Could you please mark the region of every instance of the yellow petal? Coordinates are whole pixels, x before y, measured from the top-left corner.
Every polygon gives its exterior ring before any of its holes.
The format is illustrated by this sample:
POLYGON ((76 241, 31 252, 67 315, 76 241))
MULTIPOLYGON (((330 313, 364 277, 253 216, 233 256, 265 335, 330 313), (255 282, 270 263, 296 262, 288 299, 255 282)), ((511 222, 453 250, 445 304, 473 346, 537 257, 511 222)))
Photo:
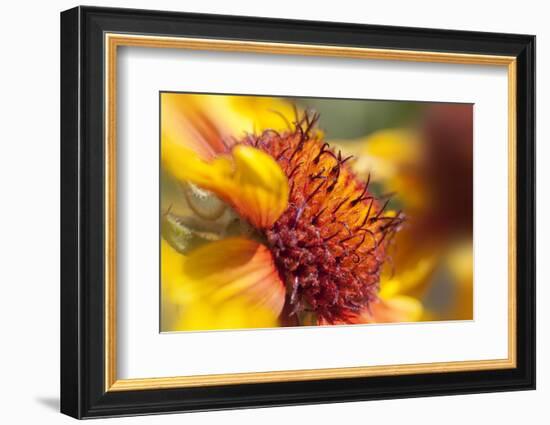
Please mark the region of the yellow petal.
POLYGON ((262 131, 268 129, 272 129, 278 131, 282 131, 287 129, 289 123, 296 119, 294 110, 292 104, 280 98, 255 96, 228 96, 229 105, 230 109, 241 116, 245 120, 243 130, 249 132, 262 131))
POLYGON ((280 131, 286 129, 288 123, 294 119, 294 111, 291 104, 279 98, 250 96, 211 95, 178 93, 161 93, 161 117, 162 143, 178 143, 192 150, 203 159, 210 160, 221 153, 226 152, 233 144, 234 138, 240 138, 246 133, 260 132, 267 129, 272 129, 280 131))
POLYGON ((168 143, 162 143, 162 159, 164 168, 178 179, 189 181, 203 188, 211 191, 234 207, 240 215, 246 218, 257 228, 265 228, 270 226, 277 220, 287 207, 289 192, 288 182, 285 174, 275 160, 269 155, 258 149, 249 146, 239 145, 235 146, 232 151, 232 157, 226 156, 219 157, 209 162, 203 160, 192 151, 180 144, 168 143))
POLYGON ((386 323, 393 322, 397 323, 402 322, 414 322, 420 320, 423 310, 422 305, 417 299, 407 296, 400 295, 386 300, 381 300, 378 303, 371 305, 371 312, 364 314, 366 321, 373 323, 386 323))
MULTIPOLYGON (((191 252, 184 261, 178 263, 180 275, 177 281, 188 289, 192 296, 178 322, 176 330, 203 329, 217 329, 277 326, 279 317, 285 300, 285 287, 274 264, 272 256, 267 247, 254 241, 242 238, 229 238, 207 244, 191 252)), ((171 266, 167 265, 162 275, 173 272, 171 266)), ((166 260, 163 258, 163 268, 166 260)))
POLYGON ((163 291, 167 293, 170 292, 169 297, 175 298, 174 294, 170 293, 174 290, 185 286, 182 283, 182 276, 183 264, 185 257, 177 252, 164 238, 161 238, 161 282, 163 291))
POLYGON ((228 238, 223 240, 210 243, 195 250, 188 256, 183 272, 188 280, 197 284, 201 293, 217 303, 221 303, 235 296, 241 296, 249 298, 254 304, 268 307, 275 315, 279 315, 283 307, 285 291, 284 285, 280 279, 271 254, 268 248, 257 242, 242 238, 228 238))
POLYGON ((233 177, 232 185, 229 185, 227 194, 238 211, 250 220, 256 227, 263 228, 271 226, 287 208, 289 195, 289 189, 287 177, 274 159, 267 154, 255 148, 244 146, 236 146, 233 150, 233 155, 235 162, 235 173, 233 177))
POLYGON ((222 303, 216 302, 205 295, 205 289, 201 283, 192 281, 184 272, 186 256, 180 254, 171 247, 165 240, 161 239, 161 287, 162 301, 161 328, 163 332, 191 330, 207 330, 278 327, 279 323, 277 315, 270 308, 262 306, 250 300, 248 296, 236 297, 222 303))
POLYGON ((237 299, 227 303, 215 305, 206 301, 198 300, 188 305, 178 317, 170 329, 164 331, 215 330, 241 329, 260 328, 271 328, 279 326, 278 318, 272 314, 272 312, 266 309, 258 308, 252 309, 249 304, 244 300, 237 299))
POLYGON ((161 93, 161 144, 179 144, 188 148, 204 159, 211 159, 218 154, 227 150, 224 140, 228 135, 227 126, 215 118, 215 111, 209 108, 206 101, 209 96, 173 93, 161 93))
POLYGON ((185 257, 172 248, 168 242, 162 238, 161 241, 161 331, 168 331, 173 330, 173 325, 179 319, 182 309, 190 303, 193 298, 192 289, 186 282, 182 273, 185 257))

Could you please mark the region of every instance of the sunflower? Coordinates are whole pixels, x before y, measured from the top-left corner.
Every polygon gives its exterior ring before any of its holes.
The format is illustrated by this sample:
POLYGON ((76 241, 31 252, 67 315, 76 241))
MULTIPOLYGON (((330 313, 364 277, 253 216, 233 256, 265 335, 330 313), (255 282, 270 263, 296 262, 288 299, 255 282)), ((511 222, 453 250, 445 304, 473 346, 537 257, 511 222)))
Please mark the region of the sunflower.
POLYGON ((417 320, 423 310, 417 300, 393 290, 385 290, 381 280, 389 260, 392 241, 404 223, 404 214, 388 209, 389 199, 376 197, 370 187, 370 175, 362 179, 352 168, 353 159, 330 146, 318 125, 319 115, 306 111, 299 112, 281 99, 252 97, 187 95, 164 93, 162 97, 161 150, 163 181, 168 194, 162 207, 161 269, 163 314, 162 330, 196 330, 308 325, 325 325, 417 320))

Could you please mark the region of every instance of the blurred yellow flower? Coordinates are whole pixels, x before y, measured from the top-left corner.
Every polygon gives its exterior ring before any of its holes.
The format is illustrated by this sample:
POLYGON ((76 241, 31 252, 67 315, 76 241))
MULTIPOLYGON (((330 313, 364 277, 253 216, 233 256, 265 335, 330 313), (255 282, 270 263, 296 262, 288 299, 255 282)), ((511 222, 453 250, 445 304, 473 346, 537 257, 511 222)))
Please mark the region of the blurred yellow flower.
POLYGON ((423 143, 419 131, 408 129, 383 129, 375 132, 367 137, 357 140, 338 140, 333 142, 348 153, 353 154, 356 159, 353 164, 354 170, 365 179, 369 175, 372 180, 381 183, 393 193, 398 194, 399 198, 405 201, 408 209, 414 209, 421 208, 427 202, 427 193, 414 168, 422 161, 423 143))

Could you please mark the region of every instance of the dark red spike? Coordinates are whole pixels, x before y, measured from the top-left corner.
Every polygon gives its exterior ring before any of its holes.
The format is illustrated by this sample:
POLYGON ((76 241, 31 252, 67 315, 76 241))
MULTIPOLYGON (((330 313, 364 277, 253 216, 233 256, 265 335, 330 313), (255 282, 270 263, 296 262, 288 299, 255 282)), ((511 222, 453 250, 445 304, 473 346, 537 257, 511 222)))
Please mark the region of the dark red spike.
POLYGON ((378 219, 389 203, 390 201, 390 199, 387 199, 380 210, 377 212, 376 216, 370 219, 370 222, 374 222, 374 221, 378 220, 378 219))
POLYGON ((335 154, 330 150, 326 150, 325 148, 331 146, 327 143, 324 143, 321 147, 318 155, 313 159, 313 163, 316 164, 319 162, 320 158, 322 155, 327 154, 331 156, 336 160, 337 160, 337 158, 335 154))
POLYGON ((352 233, 347 223, 342 221, 337 221, 337 223, 341 224, 345 228, 348 233, 348 235, 351 235, 352 233))
POLYGON ((265 130, 264 130, 262 134, 262 136, 265 136, 271 134, 275 135, 276 137, 280 139, 281 138, 281 134, 277 131, 274 129, 269 128, 265 130))
POLYGON ((324 142, 319 150, 319 152, 317 155, 313 160, 313 163, 316 164, 318 163, 320 158, 324 152, 325 148, 329 146, 329 144, 325 142, 325 144, 324 142))
POLYGON ((313 217, 311 221, 312 224, 316 224, 319 218, 327 208, 328 207, 324 207, 316 213, 313 217))
POLYGON ((385 231, 382 231, 382 238, 378 241, 378 245, 380 246, 386 237, 389 232, 387 230, 383 230, 385 231))
POLYGON ((400 216, 402 212, 398 212, 396 216, 392 217, 380 217, 380 218, 376 220, 378 221, 386 219, 390 220, 389 222, 381 226, 379 230, 384 231, 387 229, 395 228, 403 222, 403 218, 400 216))
POLYGON ((306 199, 304 202, 306 204, 311 201, 311 200, 318 192, 321 188, 326 182, 326 180, 323 180, 314 190, 306 199))
POLYGON ((304 146, 305 141, 303 137, 303 132, 301 129, 301 127, 297 127, 297 129, 300 129, 300 140, 289 159, 289 163, 293 159, 295 155, 303 149, 303 144, 304 146))
MULTIPOLYGON (((346 162, 354 157, 353 155, 349 155, 349 156, 342 160, 341 163, 342 164, 346 163, 346 162)), ((370 178, 370 173, 369 176, 370 178)))
MULTIPOLYGON (((358 231, 362 231, 364 232, 364 236, 368 235, 372 238, 373 244, 373 248, 375 248, 379 246, 380 244, 381 243, 376 240, 376 235, 369 229, 364 229, 362 228, 357 230, 358 231)), ((356 249, 364 243, 365 239, 364 237, 360 244, 357 245, 353 248, 356 249)))
POLYGON ((333 210, 332 213, 335 214, 349 198, 350 197, 348 197, 344 198, 333 210))
POLYGON ((364 219, 359 227, 359 228, 363 227, 366 223, 370 215, 372 207, 374 202, 374 198, 371 198, 371 203, 370 201, 369 207, 366 214, 364 219))
POLYGON ((314 113, 312 117, 311 121, 309 121, 309 117, 307 113, 306 116, 306 123, 307 125, 305 130, 305 134, 308 135, 312 128, 318 120, 319 118, 319 114, 315 113, 314 113))
POLYGON ((276 161, 280 161, 285 153, 291 148, 289 147, 287 147, 284 149, 277 155, 276 160, 276 161))
POLYGON ((299 163, 295 165, 291 172, 288 176, 288 180, 291 180, 294 175, 294 174, 299 168, 303 163, 304 162, 299 162, 299 163))
POLYGON ((323 240, 325 243, 329 241, 335 237, 341 232, 339 231, 336 232, 330 236, 325 238, 323 238, 323 240))
POLYGON ((319 179, 320 178, 325 179, 328 177, 324 175, 323 175, 325 168, 323 167, 319 172, 315 174, 311 174, 310 177, 311 180, 319 179))

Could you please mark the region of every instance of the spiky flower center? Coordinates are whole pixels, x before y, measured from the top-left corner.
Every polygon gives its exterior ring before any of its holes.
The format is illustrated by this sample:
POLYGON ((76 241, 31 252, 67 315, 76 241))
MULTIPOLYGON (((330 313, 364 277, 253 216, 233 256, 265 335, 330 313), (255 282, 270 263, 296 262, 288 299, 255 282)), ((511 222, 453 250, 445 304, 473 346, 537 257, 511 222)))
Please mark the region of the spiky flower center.
POLYGON ((306 114, 294 123, 294 129, 281 133, 269 129, 258 135, 249 135, 239 142, 254 146, 270 154, 279 164, 286 174, 290 187, 289 206, 271 228, 265 230, 265 235, 279 271, 288 288, 283 321, 288 325, 313 321, 320 324, 354 323, 378 296, 381 269, 387 257, 387 247, 393 235, 403 221, 403 215, 385 212, 389 200, 376 199, 369 189, 369 179, 365 182, 358 179, 349 166, 350 157, 343 158, 340 151, 336 152, 324 141, 322 133, 314 128, 319 116, 306 114))

